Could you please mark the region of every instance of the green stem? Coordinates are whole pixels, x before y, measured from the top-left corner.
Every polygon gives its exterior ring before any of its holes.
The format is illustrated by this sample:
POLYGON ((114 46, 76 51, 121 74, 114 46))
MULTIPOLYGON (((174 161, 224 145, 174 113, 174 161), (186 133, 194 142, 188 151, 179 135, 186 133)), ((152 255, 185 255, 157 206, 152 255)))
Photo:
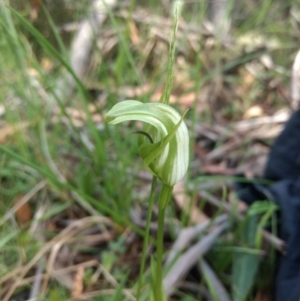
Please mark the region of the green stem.
POLYGON ((138 286, 136 298, 137 301, 139 300, 141 289, 143 282, 143 275, 145 266, 147 250, 148 246, 150 230, 150 227, 153 209, 154 201, 154 195, 157 179, 154 175, 153 177, 151 186, 151 190, 149 200, 149 205, 147 214, 146 227, 145 234, 143 242, 143 246, 141 264, 139 273, 138 286))
POLYGON ((159 208, 158 215, 158 223, 157 244, 157 248, 156 277, 155 300, 156 301, 163 301, 164 299, 164 295, 162 283, 163 277, 162 273, 163 261, 163 249, 164 227, 164 220, 165 210, 171 195, 173 187, 164 184, 161 192, 158 204, 159 208))

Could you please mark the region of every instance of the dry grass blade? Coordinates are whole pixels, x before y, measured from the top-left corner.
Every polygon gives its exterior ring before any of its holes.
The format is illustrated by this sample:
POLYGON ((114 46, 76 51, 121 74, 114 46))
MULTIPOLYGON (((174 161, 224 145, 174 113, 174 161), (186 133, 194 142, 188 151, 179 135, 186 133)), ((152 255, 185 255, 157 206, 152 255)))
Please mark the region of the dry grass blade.
POLYGON ((68 261, 68 259, 72 257, 70 250, 68 246, 64 245, 65 241, 60 241, 52 247, 48 260, 47 265, 47 276, 49 276, 44 279, 44 287, 48 287, 48 282, 51 278, 55 278, 57 281, 59 283, 70 291, 73 291, 74 287, 74 279, 72 275, 68 273, 63 276, 53 274, 54 270, 64 268, 68 261))
POLYGON ((222 283, 209 265, 205 260, 200 260, 198 265, 201 272, 205 277, 207 280, 208 283, 209 281, 210 286, 214 288, 214 292, 218 297, 218 301, 230 301, 231 299, 229 296, 229 295, 222 283))
POLYGON ((30 292, 29 300, 36 300, 39 294, 40 289, 42 281, 43 266, 38 266, 36 269, 34 277, 33 285, 32 288, 30 292))
POLYGON ((229 14, 230 9, 230 5, 228 0, 223 0, 221 1, 209 1, 209 16, 213 26, 213 31, 217 38, 224 43, 229 42, 230 38, 230 30, 231 22, 229 14))
MULTIPOLYGON (((43 231, 45 227, 44 223, 40 222, 40 219, 47 210, 48 206, 47 201, 46 203, 42 203, 36 210, 33 221, 32 221, 29 232, 30 232, 33 237, 42 245, 46 242, 45 238, 43 235, 43 231)), ((39 261, 37 264, 37 267, 35 271, 35 274, 32 288, 30 292, 30 298, 33 298, 33 300, 39 296, 43 295, 44 292, 46 288, 44 287, 42 283, 43 277, 43 273, 45 268, 44 264, 45 260, 44 255, 39 261)))
MULTIPOLYGON (((115 289, 104 289, 102 290, 98 290, 90 292, 84 293, 81 296, 80 300, 91 300, 91 298, 105 296, 110 296, 114 295, 115 291, 115 289)), ((131 300, 133 300, 126 296, 131 293, 129 289, 122 289, 122 293, 125 297, 124 301, 131 300)), ((72 298, 70 299, 65 300, 67 301, 79 301, 79 299, 77 298, 72 298)), ((135 298, 134 300, 136 300, 135 298)))
POLYGON ((184 253, 182 254, 173 266, 165 277, 163 281, 165 291, 168 296, 172 293, 178 283, 188 272, 196 263, 198 261, 199 257, 204 255, 212 247, 219 236, 226 230, 228 226, 227 221, 221 225, 217 227, 210 233, 205 236, 196 244, 190 248, 184 253))
POLYGON ((86 234, 75 237, 70 238, 69 243, 79 243, 86 246, 91 246, 98 245, 98 244, 111 241, 114 237, 114 235, 108 232, 106 232, 104 233, 92 235, 86 235, 86 234))
MULTIPOLYGON (((130 216, 133 223, 138 226, 144 229, 145 227, 146 229, 146 221, 141 218, 140 214, 136 210, 132 208, 130 211, 130 216)), ((174 233, 178 233, 180 230, 180 226, 177 220, 171 219, 166 219, 165 224, 164 232, 167 233, 171 232, 169 231, 170 227, 173 229, 171 230, 176 232, 174 233)), ((157 222, 151 222, 150 225, 150 230, 153 231, 157 231, 158 227, 157 222)))
POLYGON ((205 286, 206 285, 204 285, 200 283, 196 283, 187 281, 184 281, 179 283, 179 288, 182 289, 187 290, 194 293, 199 294, 205 298, 204 300, 212 301, 212 297, 205 286))
MULTIPOLYGON (((99 265, 99 266, 102 271, 102 273, 104 276, 108 281, 108 282, 116 288, 117 288, 119 284, 118 283, 112 275, 101 265, 99 265)), ((136 301, 136 299, 133 295, 129 290, 124 290, 124 295, 129 299, 127 300, 136 301)))
MULTIPOLYGON (((79 264, 70 266, 65 268, 54 270, 53 273, 56 276, 61 276, 68 273, 73 273, 77 271, 81 266, 85 269, 93 267, 97 267, 99 264, 100 263, 96 260, 91 260, 79 264)), ((35 282, 36 277, 35 275, 30 277, 25 278, 21 281, 20 282, 20 286, 24 285, 28 285, 35 282)), ((48 277, 47 273, 41 273, 40 276, 41 280, 45 279, 45 277, 48 277)))
POLYGON ((77 221, 71 224, 63 230, 56 236, 50 241, 46 243, 32 259, 29 263, 27 263, 24 267, 15 269, 14 271, 5 276, 0 279, 0 284, 12 278, 16 279, 11 286, 8 291, 3 297, 1 301, 9 301, 12 295, 16 289, 18 287, 22 284, 22 280, 30 270, 34 267, 41 258, 55 246, 58 246, 58 248, 64 244, 78 232, 86 228, 92 224, 97 223, 107 223, 111 225, 113 224, 108 218, 96 216, 91 217, 87 217, 77 221))
POLYGON ((257 139, 268 139, 277 137, 279 134, 283 129, 283 124, 278 124, 268 125, 269 124, 262 126, 258 127, 256 131, 252 131, 246 134, 248 138, 257 139))
POLYGON ((205 157, 206 160, 212 160, 223 157, 226 154, 230 151, 232 151, 240 146, 242 142, 242 139, 240 138, 236 138, 232 141, 228 141, 230 142, 225 143, 221 146, 219 148, 215 149, 212 151, 207 155, 205 157))
POLYGON ((168 257, 166 261, 166 265, 170 264, 191 242, 195 237, 199 235, 206 230, 209 226, 216 225, 217 225, 224 222, 228 219, 227 215, 224 214, 219 216, 213 221, 209 220, 207 221, 192 227, 182 229, 179 233, 176 240, 171 249, 169 253, 168 257))
POLYGON ((215 206, 219 208, 222 208, 225 212, 230 213, 234 210, 233 209, 231 205, 227 202, 225 200, 223 201, 211 194, 206 191, 202 190, 198 192, 199 196, 215 206))
POLYGON ((242 131, 246 131, 253 130, 262 125, 269 124, 269 125, 273 125, 279 123, 283 123, 287 121, 290 115, 290 114, 289 110, 287 110, 283 109, 278 112, 272 116, 266 116, 252 119, 244 120, 235 123, 231 126, 238 132, 242 131))

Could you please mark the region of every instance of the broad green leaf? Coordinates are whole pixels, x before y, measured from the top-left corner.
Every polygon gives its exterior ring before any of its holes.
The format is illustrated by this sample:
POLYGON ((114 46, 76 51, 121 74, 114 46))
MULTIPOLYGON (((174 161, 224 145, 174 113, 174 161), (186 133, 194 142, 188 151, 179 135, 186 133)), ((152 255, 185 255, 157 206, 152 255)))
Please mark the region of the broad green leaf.
MULTIPOLYGON (((245 300, 249 292, 255 281, 255 276, 257 272, 259 265, 260 258, 258 254, 244 253, 234 253, 234 257, 232 271, 232 281, 233 301, 241 301, 245 300)), ((241 239, 250 247, 254 246, 256 232, 257 222, 257 216, 252 216, 247 218, 243 231, 241 239)))

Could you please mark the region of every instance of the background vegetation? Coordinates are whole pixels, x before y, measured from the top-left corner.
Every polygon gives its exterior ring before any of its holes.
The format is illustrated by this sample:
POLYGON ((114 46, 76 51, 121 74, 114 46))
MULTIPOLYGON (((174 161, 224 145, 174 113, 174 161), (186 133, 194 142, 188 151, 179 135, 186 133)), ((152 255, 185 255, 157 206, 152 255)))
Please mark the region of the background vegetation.
MULTIPOLYGON (((151 178, 138 157, 135 131, 141 124, 129 123, 125 126, 111 127, 103 122, 104 115, 114 104, 125 99, 156 101, 160 98, 167 74, 168 51, 172 30, 172 2, 158 0, 122 2, 106 6, 106 19, 94 36, 92 51, 81 75, 74 71, 71 46, 81 22, 91 14, 88 1, 9 1, 0 1, 0 182, 0 300, 134 300, 139 268, 151 178)), ((173 244, 187 227, 208 223, 204 231, 198 231, 185 246, 186 253, 202 241, 198 257, 189 270, 183 273, 168 300, 271 300, 275 263, 274 247, 280 250, 283 243, 276 236, 275 205, 265 202, 250 208, 244 215, 232 188, 232 182, 242 180, 236 175, 242 172, 250 178, 261 173, 269 147, 287 118, 294 99, 290 91, 292 65, 299 46, 300 11, 298 1, 231 1, 231 28, 227 36, 220 28, 216 32, 207 20, 209 7, 207 1, 188 1, 184 3, 179 22, 171 102, 181 113, 190 108, 186 118, 191 138, 190 168, 186 181, 175 189, 167 214, 165 239, 166 259, 174 249, 173 244), (227 223, 223 230, 212 238, 216 224, 222 227, 222 215, 227 223), (274 234, 262 234, 265 227, 274 234)), ((149 300, 147 281, 150 272, 148 260, 142 299, 149 300)), ((156 246, 151 239, 148 250, 148 258, 156 246)), ((152 222, 152 235, 156 229, 156 208, 152 222)))

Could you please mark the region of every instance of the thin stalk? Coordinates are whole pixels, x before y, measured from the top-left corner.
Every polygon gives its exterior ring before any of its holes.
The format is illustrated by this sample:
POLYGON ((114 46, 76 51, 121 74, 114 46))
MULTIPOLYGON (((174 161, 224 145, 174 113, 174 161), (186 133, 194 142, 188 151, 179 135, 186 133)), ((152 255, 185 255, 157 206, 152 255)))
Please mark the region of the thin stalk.
POLYGON ((162 301, 164 297, 163 298, 164 294, 162 284, 163 274, 162 276, 163 256, 163 249, 164 227, 164 222, 165 210, 169 201, 172 191, 173 187, 164 184, 160 195, 158 205, 159 205, 158 218, 158 222, 157 245, 157 249, 156 254, 157 252, 156 273, 156 280, 155 297, 155 301, 162 301))
POLYGON ((172 37, 169 52, 169 59, 168 63, 167 80, 160 102, 167 104, 169 104, 170 96, 173 83, 173 73, 174 73, 173 69, 175 57, 176 44, 175 46, 177 32, 178 28, 178 14, 177 7, 175 13, 175 18, 174 22, 173 29, 172 37))
POLYGON ((138 286, 136 298, 137 301, 139 300, 141 289, 143 282, 143 276, 145 265, 147 250, 149 239, 150 231, 150 227, 153 209, 154 201, 154 196, 157 179, 157 177, 153 176, 151 187, 151 190, 149 200, 149 206, 147 214, 146 227, 146 229, 143 244, 142 256, 140 269, 139 273, 138 286))

